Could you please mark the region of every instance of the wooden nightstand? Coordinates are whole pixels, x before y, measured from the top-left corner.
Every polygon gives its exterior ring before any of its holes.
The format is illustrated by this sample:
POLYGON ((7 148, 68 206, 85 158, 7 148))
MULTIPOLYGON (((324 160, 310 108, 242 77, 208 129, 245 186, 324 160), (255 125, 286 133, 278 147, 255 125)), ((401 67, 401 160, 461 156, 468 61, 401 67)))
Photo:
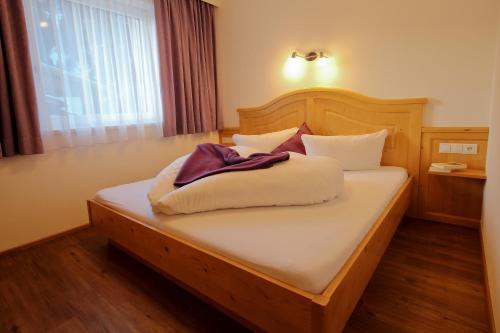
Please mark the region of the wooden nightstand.
POLYGON ((488 132, 488 128, 423 128, 422 133, 422 143, 419 194, 419 217, 428 220, 479 228, 482 213, 483 191, 486 178, 485 166, 488 132), (467 154, 439 153, 439 143, 470 143, 477 144, 478 148, 477 154, 467 154), (470 169, 456 171, 449 173, 436 172, 428 170, 431 162, 449 162, 454 161, 467 164, 470 169))
POLYGON ((428 171, 429 176, 430 175, 436 175, 448 177, 456 177, 461 178, 478 179, 485 180, 487 179, 485 170, 475 169, 466 169, 464 170, 459 170, 448 173, 444 172, 428 171))

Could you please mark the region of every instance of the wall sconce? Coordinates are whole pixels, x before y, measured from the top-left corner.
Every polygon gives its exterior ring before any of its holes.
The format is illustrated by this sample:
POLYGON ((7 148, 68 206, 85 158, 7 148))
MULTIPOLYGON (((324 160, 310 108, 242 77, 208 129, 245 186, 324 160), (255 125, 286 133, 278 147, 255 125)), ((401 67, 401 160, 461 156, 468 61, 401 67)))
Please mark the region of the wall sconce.
POLYGON ((316 64, 315 78, 316 82, 321 85, 330 85, 334 81, 337 76, 338 72, 335 60, 336 59, 332 57, 320 56, 320 58, 316 61, 315 66, 316 64))
POLYGON ((304 59, 303 57, 299 57, 297 52, 293 52, 291 57, 288 58, 283 69, 284 74, 287 79, 291 81, 298 81, 303 78, 303 77, 305 73, 305 64, 304 59))
POLYGON ((321 50, 320 52, 314 51, 309 52, 306 54, 302 54, 297 51, 294 51, 291 56, 291 58, 295 58, 298 57, 304 59, 309 62, 311 62, 317 59, 328 58, 321 50))
POLYGON ((303 54, 297 51, 293 51, 291 55, 287 60, 284 67, 284 74, 287 79, 291 81, 298 81, 304 77, 306 70, 306 64, 309 63, 315 62, 315 81, 320 84, 330 84, 336 76, 337 72, 334 58, 329 57, 322 51, 313 51, 303 54))

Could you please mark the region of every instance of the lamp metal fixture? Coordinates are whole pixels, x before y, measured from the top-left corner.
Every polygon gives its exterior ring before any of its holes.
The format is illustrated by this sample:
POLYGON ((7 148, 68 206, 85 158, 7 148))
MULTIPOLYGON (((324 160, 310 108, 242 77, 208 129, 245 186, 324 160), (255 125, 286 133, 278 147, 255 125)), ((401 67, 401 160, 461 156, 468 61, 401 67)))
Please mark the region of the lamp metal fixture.
POLYGON ((305 54, 302 54, 297 51, 294 51, 291 57, 294 58, 299 57, 304 59, 309 62, 311 62, 319 58, 327 58, 323 51, 312 51, 305 54))

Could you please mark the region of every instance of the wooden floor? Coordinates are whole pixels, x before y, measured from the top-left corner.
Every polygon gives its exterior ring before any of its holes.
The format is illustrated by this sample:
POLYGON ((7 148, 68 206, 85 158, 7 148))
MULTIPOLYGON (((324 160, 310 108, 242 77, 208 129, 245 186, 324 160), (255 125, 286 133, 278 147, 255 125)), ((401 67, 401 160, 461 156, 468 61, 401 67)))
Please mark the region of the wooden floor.
MULTIPOLYGON (((107 244, 106 240, 94 231, 89 229, 13 254, 0 257, 0 332, 205 332, 243 332, 245 328, 183 290, 140 263, 107 244)), ((488 332, 478 231, 415 220, 407 220, 403 222, 347 326, 346 332, 455 332, 488 332)))

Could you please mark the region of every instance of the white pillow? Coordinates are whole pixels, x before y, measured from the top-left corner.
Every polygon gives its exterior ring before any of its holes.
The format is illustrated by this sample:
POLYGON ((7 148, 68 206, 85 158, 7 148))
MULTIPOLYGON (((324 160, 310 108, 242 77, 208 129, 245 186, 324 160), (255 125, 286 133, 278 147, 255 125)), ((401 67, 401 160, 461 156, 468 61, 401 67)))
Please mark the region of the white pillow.
POLYGON ((386 137, 388 133, 386 129, 375 133, 362 135, 340 136, 332 136, 302 135, 302 140, 304 144, 307 155, 316 156, 327 156, 335 158, 339 160, 344 170, 366 170, 379 168, 381 162, 383 149, 386 137))
POLYGON ((256 149, 260 152, 269 153, 285 141, 291 137, 298 131, 297 127, 292 128, 280 131, 257 135, 248 135, 234 134, 232 138, 236 146, 242 146, 251 147, 256 149))

